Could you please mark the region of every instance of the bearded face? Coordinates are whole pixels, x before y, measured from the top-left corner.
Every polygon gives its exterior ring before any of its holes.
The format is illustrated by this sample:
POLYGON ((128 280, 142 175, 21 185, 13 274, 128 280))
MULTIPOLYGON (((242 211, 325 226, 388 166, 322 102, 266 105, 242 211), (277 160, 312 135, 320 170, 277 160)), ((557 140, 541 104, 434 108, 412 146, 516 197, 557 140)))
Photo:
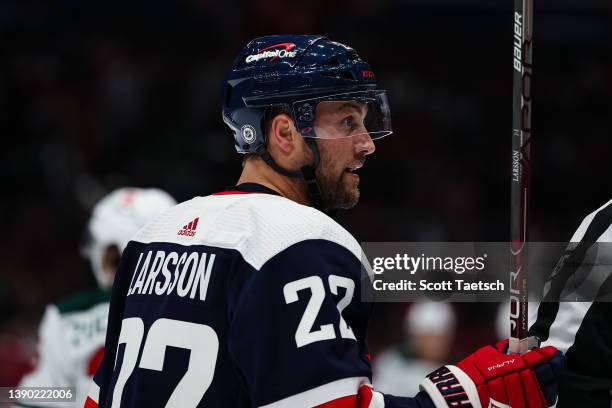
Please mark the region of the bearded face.
POLYGON ((343 149, 339 148, 338 144, 349 144, 350 140, 337 139, 333 141, 330 140, 318 141, 320 156, 320 163, 316 171, 317 180, 322 194, 322 200, 325 208, 342 209, 346 209, 354 207, 358 202, 360 196, 359 185, 359 177, 355 171, 362 166, 365 160, 365 154, 357 156, 353 154, 347 154, 351 150, 348 146, 343 149), (343 157, 339 157, 342 153, 346 153, 343 157))
POLYGON ((321 190, 324 207, 338 209, 347 209, 356 205, 360 196, 357 170, 363 166, 366 155, 373 153, 375 149, 374 144, 363 123, 367 112, 367 106, 356 102, 348 101, 319 103, 316 112, 315 130, 317 137, 316 141, 320 154, 320 163, 316 171, 317 180, 321 190))

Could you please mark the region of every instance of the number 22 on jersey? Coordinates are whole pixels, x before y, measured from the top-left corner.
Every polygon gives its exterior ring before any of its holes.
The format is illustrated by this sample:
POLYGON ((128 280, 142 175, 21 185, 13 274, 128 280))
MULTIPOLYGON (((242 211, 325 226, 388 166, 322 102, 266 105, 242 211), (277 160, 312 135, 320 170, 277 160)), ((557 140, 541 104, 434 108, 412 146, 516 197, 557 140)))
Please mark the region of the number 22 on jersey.
MULTIPOLYGON (((182 348, 190 350, 190 355, 187 371, 175 387, 165 407, 170 408, 187 408, 196 407, 212 382, 219 346, 218 336, 210 326, 177 320, 160 318, 151 325, 146 338, 138 367, 144 369, 162 371, 167 346, 182 348)), ((113 391, 112 408, 120 407, 124 387, 136 367, 139 351, 144 335, 144 324, 141 318, 134 317, 123 319, 118 344, 125 343, 125 348, 123 360, 116 384, 113 391)))
MULTIPOLYGON (((318 330, 312 330, 324 300, 325 296, 325 289, 323 281, 319 276, 316 275, 304 278, 286 284, 283 289, 286 304, 288 304, 298 301, 298 291, 309 289, 311 293, 311 296, 296 331, 295 336, 296 344, 298 348, 318 341, 334 339, 336 335, 332 324, 325 324, 320 326, 318 330)), ((350 304, 353 296, 355 285, 354 281, 348 278, 335 275, 328 275, 328 283, 332 294, 337 295, 340 287, 345 289, 345 294, 336 305, 339 315, 339 329, 341 337, 347 339, 356 339, 352 330, 347 324, 342 315, 343 310, 350 304)))

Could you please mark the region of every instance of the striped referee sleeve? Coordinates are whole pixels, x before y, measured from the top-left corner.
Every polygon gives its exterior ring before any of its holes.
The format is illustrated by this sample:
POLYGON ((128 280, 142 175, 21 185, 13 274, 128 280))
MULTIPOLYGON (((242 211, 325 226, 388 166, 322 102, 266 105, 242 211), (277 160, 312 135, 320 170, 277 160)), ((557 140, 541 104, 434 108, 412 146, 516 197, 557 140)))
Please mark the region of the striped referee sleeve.
POLYGON ((601 299, 612 294, 612 199, 603 206, 586 217, 574 235, 546 285, 544 300, 539 306, 535 323, 530 327, 530 334, 538 337, 542 342, 542 346, 553 345, 565 353, 567 365, 560 384, 557 408, 573 407, 612 408, 612 302, 592 301, 568 302, 549 301, 573 290, 585 299, 601 299))

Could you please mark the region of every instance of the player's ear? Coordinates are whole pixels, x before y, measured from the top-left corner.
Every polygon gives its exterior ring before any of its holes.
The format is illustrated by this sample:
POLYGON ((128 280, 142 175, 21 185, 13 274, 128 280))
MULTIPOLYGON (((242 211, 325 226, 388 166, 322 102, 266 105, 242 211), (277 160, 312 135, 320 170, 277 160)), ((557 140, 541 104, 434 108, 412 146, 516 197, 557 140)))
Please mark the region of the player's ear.
POLYGON ((291 116, 287 114, 282 113, 275 116, 272 120, 270 126, 270 131, 268 137, 269 141, 268 142, 269 147, 275 146, 282 155, 289 155, 295 151, 298 134, 296 130, 291 116))

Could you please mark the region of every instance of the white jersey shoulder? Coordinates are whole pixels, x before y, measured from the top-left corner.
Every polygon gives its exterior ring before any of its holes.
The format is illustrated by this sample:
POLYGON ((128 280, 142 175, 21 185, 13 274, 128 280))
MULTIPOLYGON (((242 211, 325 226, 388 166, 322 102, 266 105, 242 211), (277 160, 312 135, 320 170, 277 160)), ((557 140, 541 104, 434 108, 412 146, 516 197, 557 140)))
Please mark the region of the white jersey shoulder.
POLYGON ((38 359, 35 369, 21 380, 20 387, 76 387, 76 398, 74 403, 45 403, 40 405, 50 407, 82 407, 91 379, 103 352, 109 308, 109 293, 97 290, 91 290, 77 293, 59 304, 48 304, 40 324, 38 344, 38 359))
POLYGON ((133 240, 141 243, 164 242, 186 245, 204 245, 237 250, 248 263, 258 270, 271 258, 285 249, 299 242, 310 240, 326 240, 342 246, 361 260, 361 248, 352 235, 330 217, 314 208, 302 205, 280 196, 268 194, 253 193, 251 194, 226 194, 198 197, 175 206, 139 231, 133 240))

